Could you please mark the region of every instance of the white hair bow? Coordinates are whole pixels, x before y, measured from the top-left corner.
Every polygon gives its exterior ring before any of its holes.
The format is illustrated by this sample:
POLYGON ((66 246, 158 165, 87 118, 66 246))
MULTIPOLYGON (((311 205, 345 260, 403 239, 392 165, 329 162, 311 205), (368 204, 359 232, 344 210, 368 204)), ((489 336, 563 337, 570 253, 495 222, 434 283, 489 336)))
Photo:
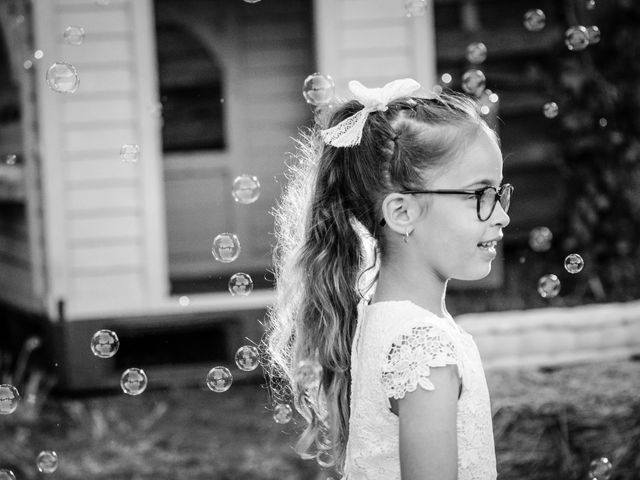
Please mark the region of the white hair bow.
POLYGON ((354 146, 360 143, 364 126, 369 114, 374 111, 386 111, 388 103, 396 99, 410 95, 421 87, 417 81, 409 78, 405 78, 389 82, 381 88, 367 88, 359 82, 354 80, 349 83, 349 89, 357 100, 364 105, 363 109, 334 126, 328 129, 322 130, 320 133, 325 143, 338 147, 354 146))

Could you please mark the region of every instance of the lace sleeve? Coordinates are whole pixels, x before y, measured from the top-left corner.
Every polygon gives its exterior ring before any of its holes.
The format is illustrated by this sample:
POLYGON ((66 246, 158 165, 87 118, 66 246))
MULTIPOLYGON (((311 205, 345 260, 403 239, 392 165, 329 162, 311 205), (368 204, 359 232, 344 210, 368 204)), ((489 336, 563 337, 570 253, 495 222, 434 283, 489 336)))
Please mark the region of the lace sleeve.
POLYGON ((454 346, 449 336, 444 330, 432 325, 420 325, 412 328, 410 332, 398 336, 392 344, 383 363, 382 372, 382 382, 383 388, 388 398, 400 399, 404 397, 405 393, 415 391, 418 385, 427 390, 435 390, 434 384, 429 380, 430 371, 431 367, 442 367, 450 364, 458 365, 457 357, 454 346))

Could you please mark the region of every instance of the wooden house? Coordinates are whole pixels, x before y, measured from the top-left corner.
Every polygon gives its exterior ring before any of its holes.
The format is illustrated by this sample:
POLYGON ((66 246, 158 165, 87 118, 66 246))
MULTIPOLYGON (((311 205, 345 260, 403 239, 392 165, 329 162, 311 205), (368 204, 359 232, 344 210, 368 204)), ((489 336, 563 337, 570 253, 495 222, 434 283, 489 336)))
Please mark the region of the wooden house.
MULTIPOLYGON (((238 346, 259 339, 264 310, 273 297, 270 282, 264 276, 271 262, 272 218, 268 213, 282 189, 284 160, 299 126, 312 122, 312 109, 301 96, 304 78, 315 71, 333 76, 337 96, 347 96, 346 83, 355 77, 368 86, 378 86, 396 78, 413 77, 426 86, 435 85, 443 72, 462 73, 466 43, 477 40, 485 41, 495 57, 495 89, 505 88, 501 109, 511 120, 502 127, 504 149, 517 152, 505 166, 506 177, 528 180, 518 184, 518 197, 528 200, 514 205, 514 229, 522 237, 532 225, 553 223, 552 210, 538 207, 558 201, 555 195, 530 189, 531 185, 553 182, 553 146, 546 141, 539 110, 546 99, 531 83, 513 84, 518 75, 505 65, 519 58, 545 57, 560 31, 555 27, 536 37, 523 32, 520 18, 526 2, 453 0, 429 2, 424 16, 407 17, 404 0, 46 0, 0 0, 0 155, 15 155, 16 160, 0 165, 0 345, 15 345, 33 330, 45 335, 45 354, 62 388, 77 390, 116 384, 123 368, 142 365, 154 382, 165 383, 187 378, 216 362, 230 363, 238 346), (75 93, 56 93, 45 80, 48 68, 59 61, 75 67, 80 83, 75 93), (97 359, 88 348, 92 334, 103 327, 118 331, 122 349, 112 360, 97 359), (223 232, 237 233, 243 249, 234 263, 216 263, 210 252, 213 236, 223 232), (244 173, 259 177, 262 195, 251 205, 236 204, 230 193, 233 179, 244 173), (231 297, 226 286, 229 275, 238 272, 251 273, 256 287, 250 296, 231 297), (122 162, 119 154, 123 145, 138 146, 137 161, 122 162), (537 146, 521 147, 521 138, 535 131, 537 146), (75 27, 75 39, 64 38, 67 27, 75 27), (508 8, 509 16, 496 18, 496 9, 508 8)), ((500 284, 500 267, 487 283, 500 284)))

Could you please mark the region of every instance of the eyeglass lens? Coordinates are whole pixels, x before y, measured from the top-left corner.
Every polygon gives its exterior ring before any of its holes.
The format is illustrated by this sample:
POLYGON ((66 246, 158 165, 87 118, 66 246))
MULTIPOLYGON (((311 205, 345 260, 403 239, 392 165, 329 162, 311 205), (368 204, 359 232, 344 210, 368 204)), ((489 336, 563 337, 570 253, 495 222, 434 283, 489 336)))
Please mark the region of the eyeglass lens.
MULTIPOLYGON (((479 216, 483 221, 488 219, 493 212, 498 198, 498 192, 492 188, 487 188, 479 198, 479 216)), ((509 188, 502 188, 500 192, 500 202, 501 206, 506 213, 509 210, 511 189, 509 188)))

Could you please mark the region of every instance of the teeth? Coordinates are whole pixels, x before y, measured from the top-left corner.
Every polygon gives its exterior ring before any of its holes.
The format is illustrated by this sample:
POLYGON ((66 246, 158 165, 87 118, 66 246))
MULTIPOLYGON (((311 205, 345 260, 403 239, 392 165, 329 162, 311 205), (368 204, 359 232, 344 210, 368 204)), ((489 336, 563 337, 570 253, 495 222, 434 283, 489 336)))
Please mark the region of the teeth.
POLYGON ((497 242, 495 241, 490 241, 488 242, 481 243, 479 244, 481 247, 488 248, 492 248, 496 246, 497 242))

